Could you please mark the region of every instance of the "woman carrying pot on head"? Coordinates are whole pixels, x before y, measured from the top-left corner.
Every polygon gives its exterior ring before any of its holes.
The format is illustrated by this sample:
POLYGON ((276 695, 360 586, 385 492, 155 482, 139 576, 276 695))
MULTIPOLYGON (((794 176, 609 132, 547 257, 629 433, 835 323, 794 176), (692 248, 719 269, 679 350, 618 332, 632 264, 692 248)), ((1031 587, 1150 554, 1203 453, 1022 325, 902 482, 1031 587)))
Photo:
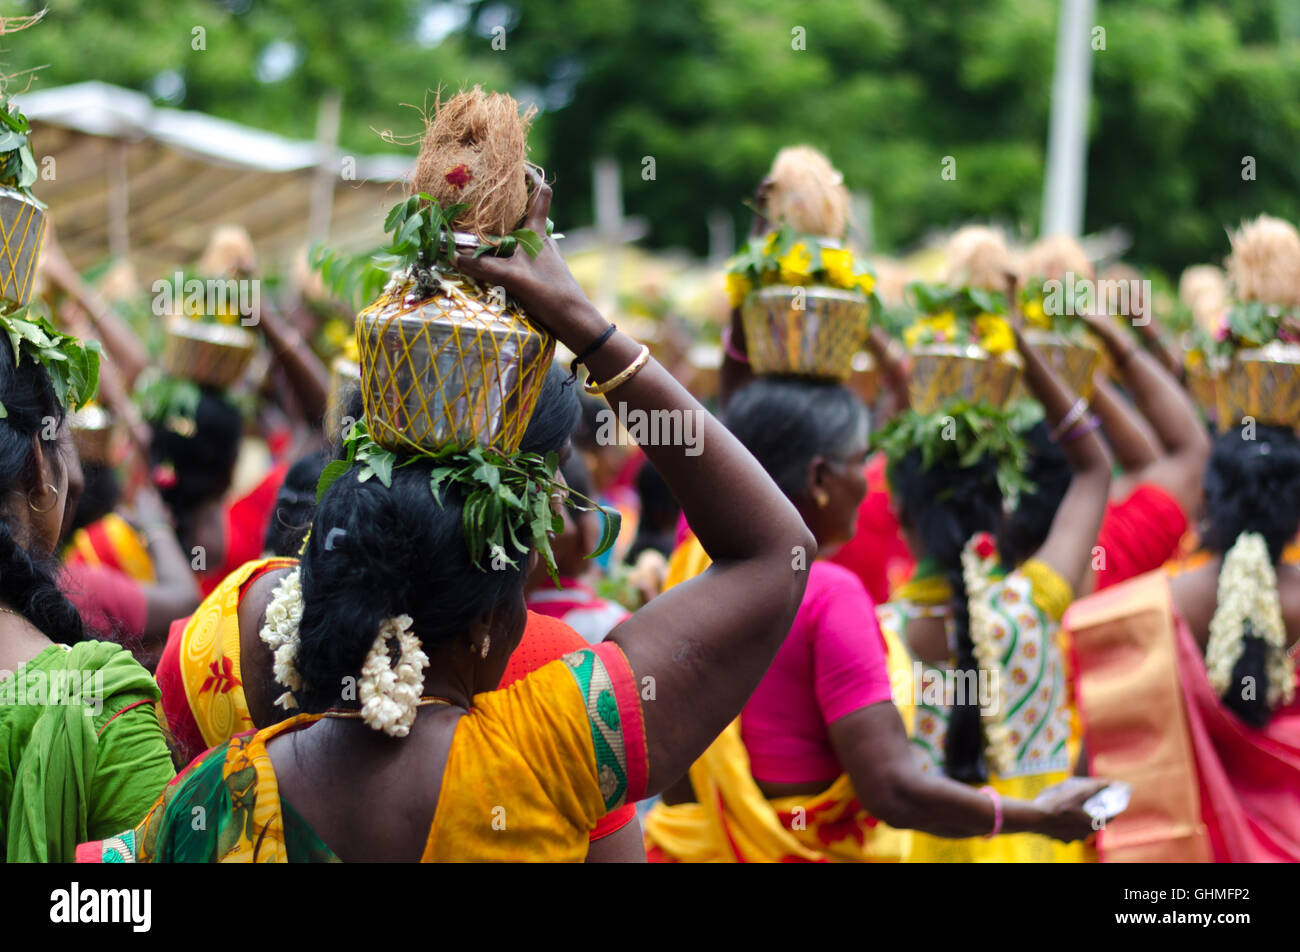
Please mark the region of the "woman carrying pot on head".
MULTIPOLYGON (((81 472, 65 419, 65 409, 39 356, 26 349, 32 337, 10 327, 0 338, 0 488, 0 735, 0 848, 6 861, 72 861, 77 842, 103 836, 139 821, 174 773, 155 708, 159 693, 149 674, 118 645, 86 639, 79 613, 58 587, 53 553, 80 489, 81 472), (47 435, 47 420, 58 423, 53 437, 47 435), (15 356, 12 340, 24 341, 15 356)), ((62 351, 61 364, 86 361, 79 342, 45 325, 42 332, 62 351)), ((68 404, 84 403, 92 394, 68 392, 68 404)), ((0 314, 0 325, 18 319, 0 314)))
MULTIPOLYGON (((456 259, 462 273, 506 289, 536 319, 584 359, 600 391, 636 410, 693 412, 703 421, 703 454, 688 457, 680 446, 646 447, 693 521, 717 565, 693 584, 661 597, 620 625, 605 642, 545 666, 504 691, 495 690, 523 628, 525 559, 499 570, 481 571, 467 545, 460 480, 443 485, 437 500, 429 487, 438 462, 420 455, 397 461, 389 486, 348 471, 328 488, 317 511, 301 570, 301 623, 277 616, 290 649, 276 663, 294 701, 307 715, 211 751, 174 784, 140 830, 146 857, 161 860, 342 858, 347 860, 488 859, 581 860, 600 816, 671 783, 737 712, 778 649, 803 591, 807 574, 789 565, 792 546, 815 553, 815 543, 795 511, 742 447, 630 338, 614 331, 585 298, 549 239, 537 257, 456 259), (220 777, 248 766, 248 785, 237 805, 230 804, 220 777), (200 804, 218 819, 198 838, 183 817, 200 804), (220 837, 219 829, 240 830, 248 813, 267 835, 220 837), (405 802, 404 811, 374 811, 374 802, 405 802), (403 660, 392 668, 388 637, 396 638, 403 660), (347 684, 358 684, 363 705, 342 695, 347 684)), ((551 191, 536 178, 527 227, 543 235, 551 191)))
MULTIPOLYGON (((919 768, 904 725, 911 713, 911 667, 907 652, 893 632, 881 633, 871 598, 855 573, 825 559, 809 562, 809 583, 788 638, 742 713, 646 819, 648 854, 658 861, 897 861, 909 857, 912 828, 947 838, 1030 832, 1071 842, 1094 832, 1081 803, 1102 785, 1094 782, 1045 791, 1035 801, 992 795, 919 768)), ((848 387, 834 383, 769 377, 756 379, 733 396, 724 418, 728 427, 755 456, 801 514, 824 552, 853 537, 859 505, 867 487, 862 468, 868 453, 866 409, 848 387)))
MULTIPOLYGON (((957 457, 937 443, 929 466, 923 449, 893 441, 890 474, 904 531, 918 561, 916 575, 879 611, 882 627, 902 637, 922 667, 912 743, 924 770, 978 786, 991 797, 1031 797, 1068 777, 1081 741, 1069 697, 1065 657, 1057 638, 1062 615, 1076 591, 1088 583, 1097 531, 1106 506, 1111 460, 1094 421, 1086 419, 1086 403, 1073 395, 1016 328, 1015 339, 1029 392, 1042 404, 1048 437, 1062 451, 1072 473, 1058 505, 1038 509, 1033 519, 1003 513, 1016 505, 1002 489, 1033 456, 1022 424, 1005 414, 1002 423, 1023 446, 1020 453, 957 448, 957 457)), ((1085 844, 1066 846, 1035 836, 1011 836, 993 841, 913 838, 913 861, 1070 861, 1090 858, 1085 844)))
POLYGON ((1065 618, 1077 658, 1079 707, 1088 729, 1088 752, 1093 766, 1133 785, 1133 819, 1117 817, 1098 839, 1101 858, 1114 861, 1300 861, 1300 705, 1296 698, 1296 657, 1300 652, 1300 571, 1283 553, 1300 528, 1300 441, 1293 427, 1300 415, 1293 330, 1300 325, 1300 235, 1288 224, 1262 216, 1233 234, 1230 266, 1234 301, 1224 320, 1223 343, 1231 354, 1220 380, 1220 426, 1234 422, 1216 438, 1205 470, 1200 564, 1151 572, 1075 603, 1065 618), (1111 661, 1120 656, 1130 660, 1120 668, 1111 661))
MULTIPOLYGON (((280 583, 298 568, 298 554, 315 509, 315 484, 311 486, 311 504, 290 518, 288 529, 299 538, 289 555, 272 555, 245 564, 225 578, 190 617, 178 619, 173 625, 157 674, 164 713, 182 765, 240 733, 279 724, 288 714, 274 702, 284 689, 275 682, 273 654, 262 638, 268 608, 280 583), (230 672, 225 678, 214 677, 214 672, 230 672)), ((579 413, 575 389, 563 385, 567 372, 557 367, 550 369, 520 445, 520 451, 542 455, 555 451, 563 464, 572 451, 569 441, 579 413)), ((503 688, 543 664, 585 645, 583 638, 563 623, 529 611, 524 635, 501 681, 503 688)), ((609 814, 594 828, 587 862, 607 862, 644 856, 631 805, 609 814)), ((364 418, 360 392, 354 388, 342 408, 344 418, 355 420, 364 418)), ((335 447, 334 458, 344 458, 344 446, 335 447)))

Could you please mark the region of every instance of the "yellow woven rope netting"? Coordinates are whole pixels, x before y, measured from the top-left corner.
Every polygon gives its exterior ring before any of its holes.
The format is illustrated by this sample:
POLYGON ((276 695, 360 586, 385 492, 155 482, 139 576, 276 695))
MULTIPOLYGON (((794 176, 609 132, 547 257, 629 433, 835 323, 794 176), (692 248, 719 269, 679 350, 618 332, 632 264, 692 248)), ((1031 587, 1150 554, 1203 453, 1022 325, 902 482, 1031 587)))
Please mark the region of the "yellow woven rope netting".
POLYGON ((517 450, 537 401, 555 350, 554 339, 535 327, 513 303, 501 304, 467 279, 443 273, 435 295, 421 300, 410 299, 413 282, 394 284, 358 315, 356 327, 364 408, 371 439, 392 451, 439 451, 486 447, 508 454, 517 450))

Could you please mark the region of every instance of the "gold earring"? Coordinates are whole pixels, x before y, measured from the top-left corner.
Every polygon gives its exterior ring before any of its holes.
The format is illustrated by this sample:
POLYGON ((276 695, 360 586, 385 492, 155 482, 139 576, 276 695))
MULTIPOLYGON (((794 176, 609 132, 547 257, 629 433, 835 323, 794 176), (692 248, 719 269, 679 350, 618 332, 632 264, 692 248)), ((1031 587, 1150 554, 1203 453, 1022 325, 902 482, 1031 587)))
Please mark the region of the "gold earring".
POLYGON ((830 500, 825 490, 814 490, 814 501, 819 508, 825 508, 830 500))
POLYGON ((482 659, 486 659, 489 653, 490 647, 490 635, 486 635, 480 651, 480 656, 482 659))
POLYGON ((46 483, 45 487, 54 493, 54 501, 47 508, 39 509, 32 503, 30 490, 27 495, 27 499, 30 509, 37 514, 45 514, 50 512, 58 503, 59 491, 57 487, 52 484, 46 483))

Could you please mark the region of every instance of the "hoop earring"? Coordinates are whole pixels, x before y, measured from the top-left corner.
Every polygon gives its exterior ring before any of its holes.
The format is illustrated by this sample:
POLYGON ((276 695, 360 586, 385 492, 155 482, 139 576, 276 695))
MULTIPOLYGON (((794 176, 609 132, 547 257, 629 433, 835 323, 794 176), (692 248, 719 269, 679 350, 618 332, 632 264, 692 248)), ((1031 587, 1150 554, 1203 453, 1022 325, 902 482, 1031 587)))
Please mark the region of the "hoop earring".
POLYGON ((44 486, 54 493, 54 499, 50 506, 43 509, 39 509, 32 503, 30 491, 26 494, 29 507, 32 511, 38 514, 45 514, 50 512, 58 504, 59 490, 52 484, 46 483, 44 486))

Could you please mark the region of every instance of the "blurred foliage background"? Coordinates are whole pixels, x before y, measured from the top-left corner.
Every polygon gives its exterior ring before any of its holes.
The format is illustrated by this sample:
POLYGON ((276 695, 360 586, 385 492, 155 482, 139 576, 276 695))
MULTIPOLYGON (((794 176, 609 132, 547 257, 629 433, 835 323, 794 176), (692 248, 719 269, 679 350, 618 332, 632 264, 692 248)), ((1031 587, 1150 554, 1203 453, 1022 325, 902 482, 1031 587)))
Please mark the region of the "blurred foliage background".
MULTIPOLYGON (((591 160, 608 153, 621 168, 626 212, 649 221, 648 245, 707 249, 707 213, 718 208, 731 215, 739 233, 748 223, 743 204, 780 146, 804 140, 827 151, 854 190, 871 196, 870 232, 879 251, 903 251, 933 230, 981 218, 1032 236, 1039 220, 1058 3, 1054 0, 478 0, 49 0, 45 5, 2 0, 0 11, 16 15, 49 6, 45 24, 0 40, 0 60, 14 90, 30 80, 21 71, 44 66, 30 81, 44 87, 95 79, 149 92, 159 104, 202 111, 299 138, 313 137, 321 96, 336 90, 343 100, 342 147, 365 153, 391 150, 378 133, 417 134, 430 90, 477 82, 533 102, 541 109, 532 140, 533 156, 557 183, 557 222, 566 226, 591 220, 591 160), (955 158, 955 180, 940 177, 945 156, 955 158), (654 158, 655 178, 643 179, 644 158, 654 158), (802 28, 804 49, 793 49, 797 28, 802 28)), ((1129 260, 1175 274, 1187 263, 1221 258, 1227 247, 1224 226, 1261 211, 1300 219, 1300 4, 1294 0, 1098 0, 1096 18, 1105 45, 1094 56, 1086 226, 1089 231, 1121 226, 1133 235, 1129 260), (1255 180, 1243 180, 1244 158, 1254 159, 1255 180)))

